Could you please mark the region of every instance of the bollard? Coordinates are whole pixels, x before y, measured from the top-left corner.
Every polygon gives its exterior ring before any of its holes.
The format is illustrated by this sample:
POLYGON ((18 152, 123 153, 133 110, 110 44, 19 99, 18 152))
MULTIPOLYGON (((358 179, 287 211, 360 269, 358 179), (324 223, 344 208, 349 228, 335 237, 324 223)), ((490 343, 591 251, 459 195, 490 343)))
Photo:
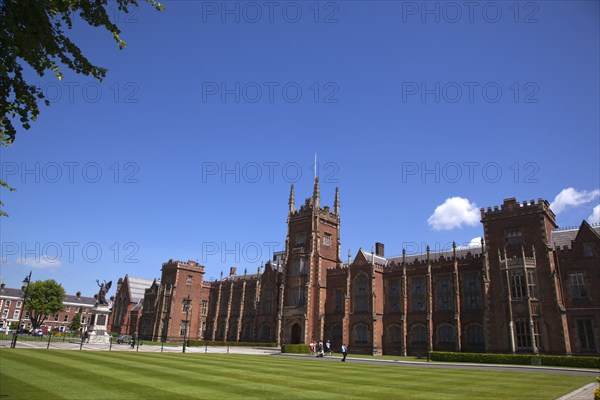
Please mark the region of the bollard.
POLYGON ((51 332, 48 336, 47 350, 48 348, 49 350, 50 343, 52 336, 51 332))
POLYGON ((207 352, 207 341, 205 341, 205 355, 207 352))
POLYGON ((227 354, 229 354, 229 349, 230 351, 229 347, 230 347, 228 343, 227 348, 227 354))
POLYGON ((82 349, 85 338, 83 335, 81 338, 80 347, 80 352, 82 349))
POLYGON ((112 349, 112 341, 113 337, 111 336, 110 335, 109 342, 109 351, 113 350, 112 349))
POLYGON ((161 354, 163 351, 164 342, 162 341, 161 341, 161 354))

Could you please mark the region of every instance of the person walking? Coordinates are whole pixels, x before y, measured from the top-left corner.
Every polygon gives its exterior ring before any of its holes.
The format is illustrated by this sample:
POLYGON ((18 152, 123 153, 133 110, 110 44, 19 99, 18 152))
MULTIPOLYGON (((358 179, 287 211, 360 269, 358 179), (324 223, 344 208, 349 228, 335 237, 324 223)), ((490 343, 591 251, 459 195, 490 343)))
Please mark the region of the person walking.
POLYGON ((332 356, 332 350, 331 345, 329 340, 327 340, 325 344, 325 351, 329 354, 327 355, 332 356))
POLYGON ((324 352, 323 343, 322 341, 319 341, 318 346, 318 353, 316 357, 322 357, 324 356, 324 352))
POLYGON ((314 355, 315 351, 315 344, 314 340, 311 340, 309 347, 310 347, 310 351, 311 355, 314 355))
POLYGON ((135 345, 137 337, 137 332, 134 332, 132 336, 130 344, 132 349, 135 348, 135 345))
POLYGON ((341 349, 343 356, 342 360, 340 361, 344 362, 346 361, 347 353, 348 355, 348 350, 345 344, 342 344, 341 349))

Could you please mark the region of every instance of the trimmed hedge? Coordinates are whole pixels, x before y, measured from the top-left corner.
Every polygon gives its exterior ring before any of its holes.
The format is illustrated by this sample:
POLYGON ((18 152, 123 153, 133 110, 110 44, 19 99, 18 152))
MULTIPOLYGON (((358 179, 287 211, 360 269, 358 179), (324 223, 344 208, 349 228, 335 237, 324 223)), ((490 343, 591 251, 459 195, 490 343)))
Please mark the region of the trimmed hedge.
POLYGON ((249 342, 236 342, 214 341, 192 340, 188 340, 187 345, 190 346, 225 346, 256 347, 277 347, 276 343, 249 342))
POLYGON ((557 366, 587 368, 600 368, 600 357, 586 356, 568 356, 546 355, 522 354, 504 354, 482 353, 470 353, 442 352, 434 351, 429 353, 431 361, 460 362, 524 365, 534 365, 533 359, 539 359, 544 366, 557 366))
POLYGON ((307 354, 311 353, 310 352, 310 348, 309 345, 303 344, 283 344, 282 347, 281 352, 284 353, 307 354))

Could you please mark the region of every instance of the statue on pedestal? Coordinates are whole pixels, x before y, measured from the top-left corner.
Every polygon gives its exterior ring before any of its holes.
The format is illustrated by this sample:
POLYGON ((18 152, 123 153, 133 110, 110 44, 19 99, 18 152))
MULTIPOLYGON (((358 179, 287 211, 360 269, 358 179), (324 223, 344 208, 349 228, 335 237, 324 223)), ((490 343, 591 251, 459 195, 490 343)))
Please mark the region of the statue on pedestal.
POLYGON ((108 303, 106 299, 106 295, 110 288, 111 288, 112 282, 113 281, 109 281, 108 284, 104 279, 104 283, 100 283, 98 279, 96 281, 99 287, 100 288, 98 293, 97 298, 98 305, 108 305, 108 303))

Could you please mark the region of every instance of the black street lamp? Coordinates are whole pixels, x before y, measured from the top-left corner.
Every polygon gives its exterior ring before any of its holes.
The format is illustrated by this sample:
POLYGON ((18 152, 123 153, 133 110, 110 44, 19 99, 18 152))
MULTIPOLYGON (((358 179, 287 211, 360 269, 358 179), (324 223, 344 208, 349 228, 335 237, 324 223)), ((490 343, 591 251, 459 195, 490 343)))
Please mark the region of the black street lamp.
POLYGON ((182 351, 184 354, 186 351, 186 339, 188 331, 189 323, 189 310, 191 306, 191 301, 189 293, 188 295, 184 300, 186 314, 186 318, 184 328, 183 350, 182 351))
POLYGON ((17 339, 19 330, 21 326, 21 324, 24 308, 25 310, 25 305, 27 298, 32 272, 31 270, 30 273, 23 281, 24 286, 25 286, 23 298, 19 315, 19 319, 17 328, 14 334, 11 344, 10 348, 15 348, 16 346, 17 339))

